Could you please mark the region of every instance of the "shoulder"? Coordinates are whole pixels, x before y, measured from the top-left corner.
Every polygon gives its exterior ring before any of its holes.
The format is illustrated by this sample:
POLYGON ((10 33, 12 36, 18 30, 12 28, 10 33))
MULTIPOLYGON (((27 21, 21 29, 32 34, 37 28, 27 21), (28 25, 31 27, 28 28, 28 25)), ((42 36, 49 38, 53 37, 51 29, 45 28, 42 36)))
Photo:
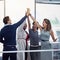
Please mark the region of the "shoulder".
POLYGON ((4 30, 5 27, 6 26, 2 27, 0 31, 4 30))

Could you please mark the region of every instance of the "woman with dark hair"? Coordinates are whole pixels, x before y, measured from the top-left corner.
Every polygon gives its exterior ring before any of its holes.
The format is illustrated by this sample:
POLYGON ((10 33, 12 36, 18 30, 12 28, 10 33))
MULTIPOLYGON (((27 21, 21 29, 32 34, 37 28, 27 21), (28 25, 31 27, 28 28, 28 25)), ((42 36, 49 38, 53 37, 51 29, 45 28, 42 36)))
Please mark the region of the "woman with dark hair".
POLYGON ((50 21, 48 19, 44 19, 42 25, 43 23, 43 27, 40 26, 41 33, 40 38, 42 40, 50 41, 49 40, 51 34, 51 36, 54 42, 58 39, 55 39, 53 30, 52 29, 50 21))
MULTIPOLYGON (((31 29, 31 26, 30 21, 28 16, 28 28, 29 32, 30 44, 30 50, 38 50, 39 49, 39 45, 38 36, 38 29, 37 22, 32 19, 33 20, 32 27, 31 29)), ((41 60, 39 59, 40 55, 39 57, 39 52, 30 52, 30 54, 31 60, 41 60)))
MULTIPOLYGON (((40 32, 40 34, 41 46, 42 51, 44 48, 44 50, 49 49, 51 49, 51 45, 49 41, 50 36, 51 36, 54 42, 58 39, 54 37, 54 33, 52 29, 51 24, 49 20, 50 19, 45 19, 47 18, 44 19, 42 24, 44 25, 42 27, 38 22, 37 24, 40 29, 41 34, 40 32)), ((52 60, 52 52, 41 52, 41 60, 52 60), (50 59, 47 59, 48 58, 50 59)), ((34 17, 30 14, 30 17, 34 20, 36 21, 34 17)))
MULTIPOLYGON (((58 39, 55 39, 53 30, 52 29, 50 21, 48 19, 44 19, 43 22, 43 27, 40 27, 41 32, 40 36, 41 44, 41 49, 47 50, 45 49, 51 49, 51 45, 49 41, 50 36, 51 36, 54 42, 58 39)), ((52 60, 52 52, 48 51, 50 52, 41 52, 41 60, 47 60, 47 58, 50 58, 48 60, 52 60), (43 57, 44 57, 44 58, 43 59, 43 57)))

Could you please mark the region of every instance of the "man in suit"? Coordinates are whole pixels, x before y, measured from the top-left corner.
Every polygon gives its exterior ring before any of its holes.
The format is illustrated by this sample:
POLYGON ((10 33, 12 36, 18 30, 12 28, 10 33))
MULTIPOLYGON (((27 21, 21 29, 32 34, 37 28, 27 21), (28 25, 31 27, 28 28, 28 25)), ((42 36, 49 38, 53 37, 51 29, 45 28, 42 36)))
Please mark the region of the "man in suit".
MULTIPOLYGON (((3 22, 5 25, 1 30, 0 35, 0 42, 4 43, 3 44, 3 51, 16 51, 17 50, 16 47, 16 30, 25 20, 29 14, 28 11, 27 11, 24 17, 18 22, 12 25, 11 22, 11 18, 10 20, 9 16, 4 17, 3 22)), ((9 56, 10 58, 10 60, 17 60, 16 55, 16 53, 3 53, 3 55, 2 60, 8 60, 9 56)))

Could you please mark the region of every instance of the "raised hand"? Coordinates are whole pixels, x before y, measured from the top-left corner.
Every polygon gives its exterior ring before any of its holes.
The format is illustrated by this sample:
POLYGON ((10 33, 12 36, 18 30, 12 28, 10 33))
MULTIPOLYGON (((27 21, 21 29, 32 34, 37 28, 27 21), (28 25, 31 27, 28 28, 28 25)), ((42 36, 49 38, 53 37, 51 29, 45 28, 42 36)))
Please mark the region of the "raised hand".
POLYGON ((30 10, 31 9, 27 8, 26 15, 29 16, 30 14, 30 10))
POLYGON ((30 9, 28 8, 27 7, 27 12, 30 13, 30 9))

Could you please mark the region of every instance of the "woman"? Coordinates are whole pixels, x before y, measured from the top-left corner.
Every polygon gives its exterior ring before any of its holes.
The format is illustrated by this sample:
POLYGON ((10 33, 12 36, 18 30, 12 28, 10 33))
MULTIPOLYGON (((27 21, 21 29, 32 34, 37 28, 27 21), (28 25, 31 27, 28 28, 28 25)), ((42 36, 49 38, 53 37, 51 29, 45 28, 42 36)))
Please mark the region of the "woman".
MULTIPOLYGON (((38 36, 38 29, 37 22, 33 20, 33 24, 32 25, 33 25, 31 29, 31 25, 29 19, 29 16, 28 19, 28 27, 30 40, 30 50, 38 50, 39 48, 39 43, 38 39, 39 41, 38 36)), ((30 52, 31 60, 41 60, 39 59, 40 55, 39 57, 39 52, 30 52)))
MULTIPOLYGON (((51 47, 51 43, 50 45, 49 40, 50 36, 51 36, 54 42, 58 39, 55 39, 53 30, 52 30, 50 21, 48 19, 44 19, 43 24, 43 28, 41 25, 37 24, 39 27, 41 32, 40 36, 41 44, 41 49, 50 49, 51 47)), ((50 52, 41 52, 41 60, 52 60, 52 53, 50 52), (50 59, 47 59, 48 58, 50 59)), ((35 20, 33 16, 30 14, 30 17, 34 20, 35 20)))
MULTIPOLYGON (((25 21, 23 24, 22 23, 20 27, 18 27, 17 36, 17 42, 18 48, 17 46, 18 51, 20 51, 25 50, 26 46, 26 37, 27 35, 25 31, 27 27, 27 25, 25 21)), ((20 60, 25 60, 25 52, 23 53, 21 52, 17 54, 17 59, 20 60)))
MULTIPOLYGON (((50 36, 51 36, 54 42, 58 39, 55 39, 53 30, 52 30, 50 21, 48 19, 44 19, 43 23, 43 27, 40 28, 41 32, 40 38, 41 42, 41 49, 51 49, 51 43, 50 45, 49 40, 50 36)), ((52 52, 42 52, 41 55, 41 60, 47 60, 47 58, 50 58, 48 60, 52 60, 52 52), (44 58, 43 59, 43 57, 44 57, 44 58)))

